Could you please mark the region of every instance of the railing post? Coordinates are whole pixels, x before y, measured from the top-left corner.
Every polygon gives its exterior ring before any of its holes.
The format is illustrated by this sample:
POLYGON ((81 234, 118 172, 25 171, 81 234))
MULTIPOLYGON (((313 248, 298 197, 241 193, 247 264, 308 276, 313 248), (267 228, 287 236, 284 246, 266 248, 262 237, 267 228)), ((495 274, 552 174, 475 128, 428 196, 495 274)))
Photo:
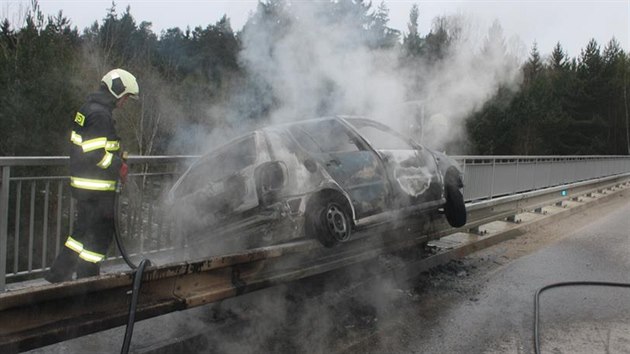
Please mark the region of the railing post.
MULTIPOLYGON (((462 173, 464 181, 464 186, 462 189, 462 193, 464 197, 464 200, 467 200, 466 189, 466 159, 464 159, 462 165, 462 173)), ((172 183, 171 184, 172 186, 172 183)))
POLYGON ((519 181, 520 183, 519 166, 519 162, 520 158, 518 156, 516 159, 516 179, 515 186, 512 191, 512 193, 516 193, 520 192, 520 186, 519 181))
POLYGON ((493 198, 494 190, 495 178, 495 174, 496 158, 493 158, 492 161, 492 174, 491 183, 490 194, 490 198, 488 199, 492 199, 493 198))
POLYGON ((9 208, 8 210, 9 200, 9 190, 10 166, 2 166, 2 178, 0 188, 0 292, 4 292, 6 287, 6 273, 7 251, 8 226, 9 208))

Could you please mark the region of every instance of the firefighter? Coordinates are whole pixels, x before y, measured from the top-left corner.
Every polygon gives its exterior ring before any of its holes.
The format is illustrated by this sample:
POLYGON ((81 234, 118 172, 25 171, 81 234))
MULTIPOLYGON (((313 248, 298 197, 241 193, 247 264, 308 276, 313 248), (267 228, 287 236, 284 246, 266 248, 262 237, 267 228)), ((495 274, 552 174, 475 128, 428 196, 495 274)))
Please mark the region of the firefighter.
POLYGON ((104 258, 114 233, 114 205, 117 183, 126 181, 128 168, 120 151, 120 139, 116 132, 112 113, 114 109, 122 107, 129 98, 138 99, 139 87, 135 78, 131 73, 121 69, 113 69, 102 78, 99 90, 88 96, 87 101, 75 115, 70 139, 71 143, 70 162, 70 181, 72 197, 76 199, 77 215, 72 234, 67 237, 63 248, 52 265, 51 270, 45 275, 45 279, 52 283, 71 280, 76 269, 77 278, 100 275, 100 263, 104 258))

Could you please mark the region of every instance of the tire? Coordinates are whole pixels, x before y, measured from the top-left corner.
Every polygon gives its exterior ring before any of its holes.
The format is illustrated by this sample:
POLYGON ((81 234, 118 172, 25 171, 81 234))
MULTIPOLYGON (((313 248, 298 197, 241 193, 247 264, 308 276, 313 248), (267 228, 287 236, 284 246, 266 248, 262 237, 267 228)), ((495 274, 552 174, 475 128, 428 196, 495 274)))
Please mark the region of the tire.
POLYGON ((461 227, 465 225, 467 220, 467 217, 465 205, 462 193, 456 185, 452 184, 448 184, 445 186, 446 202, 444 209, 446 218, 449 224, 453 227, 461 227))
POLYGON ((335 246, 337 243, 346 241, 350 238, 352 226, 352 222, 347 207, 345 206, 344 199, 338 196, 334 196, 321 202, 316 203, 311 212, 307 214, 306 227, 307 236, 317 239, 323 246, 329 248, 335 246))

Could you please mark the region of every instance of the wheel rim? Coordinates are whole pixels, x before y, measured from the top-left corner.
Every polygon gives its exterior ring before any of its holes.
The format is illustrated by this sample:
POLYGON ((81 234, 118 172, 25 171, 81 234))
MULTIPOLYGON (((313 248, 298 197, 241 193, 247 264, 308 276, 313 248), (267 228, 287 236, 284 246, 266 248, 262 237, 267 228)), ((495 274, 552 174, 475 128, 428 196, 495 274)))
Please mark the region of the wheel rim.
POLYGON ((334 204, 330 204, 326 210, 325 215, 325 219, 327 226, 329 230, 337 240, 341 241, 345 241, 349 236, 349 225, 347 217, 344 211, 338 205, 334 204))

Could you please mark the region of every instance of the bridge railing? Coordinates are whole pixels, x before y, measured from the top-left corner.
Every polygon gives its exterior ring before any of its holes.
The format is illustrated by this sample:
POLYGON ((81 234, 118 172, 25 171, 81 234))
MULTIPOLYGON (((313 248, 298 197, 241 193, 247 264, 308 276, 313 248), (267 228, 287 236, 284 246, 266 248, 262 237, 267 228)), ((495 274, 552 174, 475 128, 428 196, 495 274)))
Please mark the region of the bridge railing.
MULTIPOLYGON (((16 281, 40 276, 43 271, 49 268, 66 239, 73 231, 75 215, 75 201, 71 196, 67 171, 68 157, 0 157, 0 166, 2 177, 0 188, 0 291, 4 290, 7 281, 16 281)), ((170 223, 166 222, 160 201, 164 193, 192 159, 187 156, 157 156, 145 157, 131 156, 128 161, 131 171, 120 198, 121 231, 126 247, 130 253, 149 253, 173 247, 172 237, 173 233, 170 223)), ((116 258, 109 255, 110 261, 116 258)))
MULTIPOLYGON (((5 289, 6 282, 40 276, 51 264, 67 236, 71 234, 75 215, 74 203, 70 195, 66 165, 68 157, 0 157, 1 176, 0 195, 0 292, 5 289)), ((454 156, 463 168, 465 181, 464 194, 466 201, 486 200, 498 197, 630 172, 630 157, 626 156, 454 156)), ((165 216, 160 202, 174 181, 195 156, 167 156, 135 157, 131 156, 129 160, 132 171, 121 198, 121 230, 129 252, 150 253, 179 246, 170 223, 165 216)))
POLYGON ((464 197, 466 201, 485 200, 507 195, 519 193, 615 175, 630 172, 630 156, 453 156, 462 166, 464 177, 464 197))

